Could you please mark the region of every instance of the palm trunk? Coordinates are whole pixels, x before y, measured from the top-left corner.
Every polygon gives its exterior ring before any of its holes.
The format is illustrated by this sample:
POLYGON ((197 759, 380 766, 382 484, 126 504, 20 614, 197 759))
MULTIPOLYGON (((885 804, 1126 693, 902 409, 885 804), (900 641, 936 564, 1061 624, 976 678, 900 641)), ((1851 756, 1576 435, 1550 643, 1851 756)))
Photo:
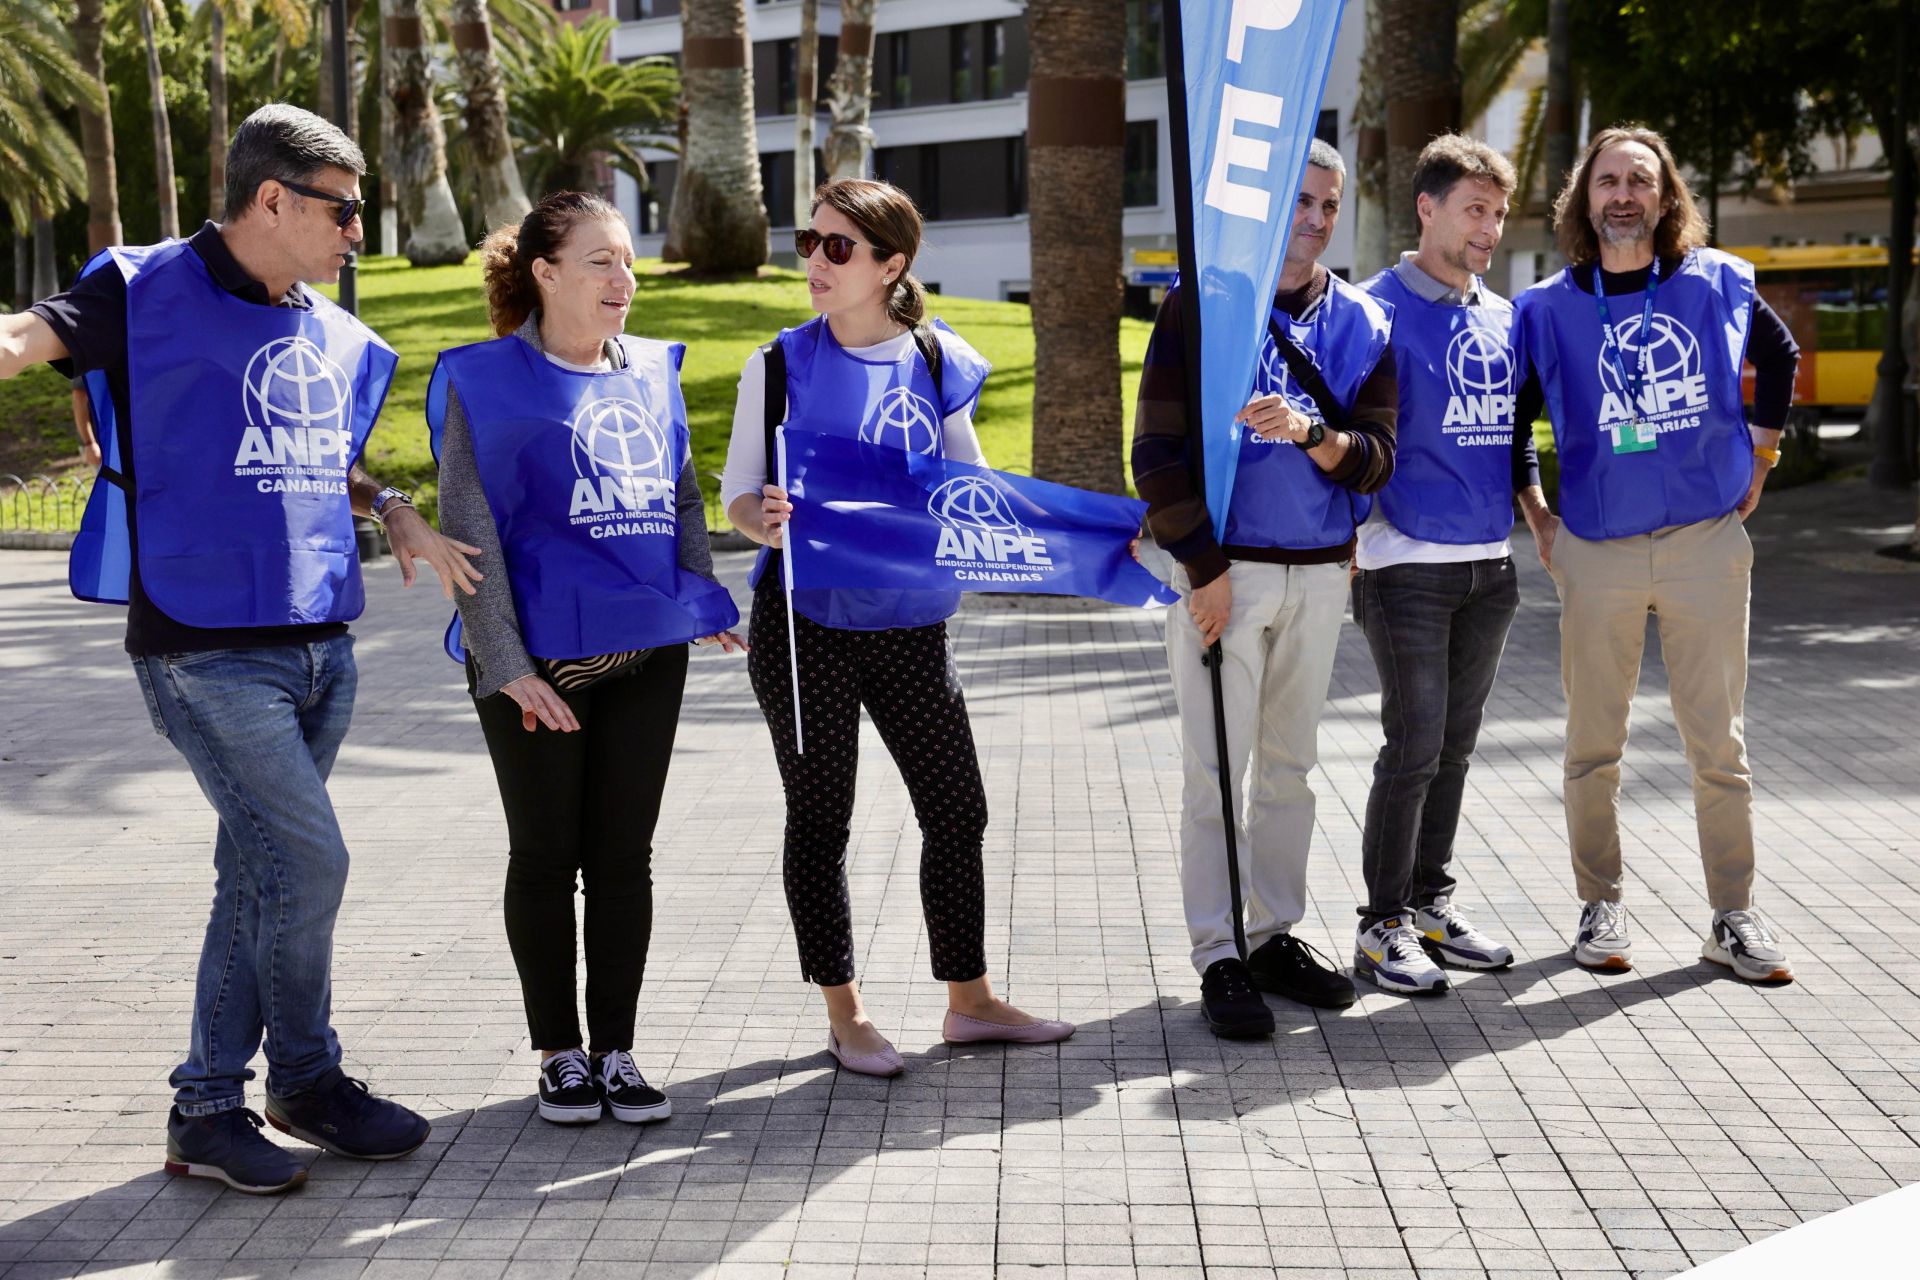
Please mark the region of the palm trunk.
POLYGON ((1387 215, 1392 250, 1413 249, 1419 241, 1419 226, 1412 189, 1412 173, 1419 153, 1430 139, 1459 125, 1461 81, 1457 60, 1458 0, 1398 0, 1382 8, 1382 76, 1387 89, 1386 117, 1387 215))
POLYGON ((813 159, 817 102, 818 45, 817 26, 818 0, 802 0, 800 33, 797 47, 796 92, 796 121, 793 188, 793 214, 795 227, 805 227, 810 222, 812 195, 815 184, 813 159))
POLYGON ((210 49, 208 79, 209 119, 209 219, 218 222, 224 217, 224 186, 229 133, 226 56, 225 52, 226 18, 223 0, 207 0, 210 5, 210 49))
MULTIPOLYGON (((117 172, 111 113, 94 113, 83 106, 79 110, 82 147, 86 165, 89 214, 88 232, 90 253, 121 242, 123 238, 117 191, 117 172)), ((76 60, 83 72, 107 91, 101 55, 104 18, 104 0, 78 0, 72 27, 76 60)))
POLYGON ((1033 456, 1035 476, 1107 492, 1123 492, 1119 333, 1125 291, 1121 274, 1125 124, 1124 24, 1115 21, 1110 0, 1032 0, 1027 11, 1033 51, 1028 120, 1032 317, 1035 339, 1033 456))
POLYGON ((171 131, 164 91, 164 81, 155 38, 151 0, 135 0, 145 47, 151 95, 156 167, 156 192, 160 233, 163 239, 178 238, 179 230, 176 183, 171 144, 171 131))
POLYGON ((873 135, 870 125, 875 12, 879 0, 840 0, 840 31, 836 67, 827 87, 832 122, 822 148, 828 181, 864 177, 873 135))
POLYGON ((448 18, 456 66, 465 91, 466 105, 464 120, 477 171, 482 222, 489 227, 521 221, 532 208, 513 154, 502 73, 494 52, 486 0, 450 0, 448 18))
POLYGON ((1575 163, 1575 108, 1573 88, 1571 37, 1571 0, 1548 0, 1548 57, 1544 135, 1546 219, 1550 236, 1552 232, 1552 204, 1575 163))
POLYGON ((59 288, 54 226, 51 217, 39 202, 35 201, 32 208, 33 250, 33 267, 32 286, 33 300, 37 301, 52 296, 59 288))
POLYGON ((32 260, 33 254, 31 236, 16 231, 13 240, 13 256, 14 276, 12 296, 12 309, 16 312, 23 311, 36 300, 32 297, 32 260))
POLYGON ((384 88, 394 111, 395 160, 410 230, 404 253, 414 266, 461 263, 468 253, 467 237, 447 179, 444 130, 432 96, 431 68, 424 43, 418 0, 380 0, 383 21, 384 88))
POLYGON ((687 0, 683 12, 682 75, 688 110, 687 140, 680 177, 675 188, 675 216, 681 230, 676 240, 694 271, 718 273, 753 271, 768 259, 768 221, 759 169, 744 0, 687 0))
POLYGON ((380 150, 378 205, 380 232, 379 252, 386 255, 399 255, 401 248, 400 185, 396 176, 399 162, 393 124, 395 112, 393 104, 382 94, 380 104, 379 146, 380 150))
POLYGON ((1377 3, 1366 6, 1366 22, 1359 91, 1351 118, 1355 133, 1355 153, 1351 159, 1353 178, 1352 204, 1354 212, 1354 279, 1363 279, 1393 262, 1392 239, 1387 207, 1386 136, 1386 92, 1380 71, 1383 57, 1382 5, 1377 3))

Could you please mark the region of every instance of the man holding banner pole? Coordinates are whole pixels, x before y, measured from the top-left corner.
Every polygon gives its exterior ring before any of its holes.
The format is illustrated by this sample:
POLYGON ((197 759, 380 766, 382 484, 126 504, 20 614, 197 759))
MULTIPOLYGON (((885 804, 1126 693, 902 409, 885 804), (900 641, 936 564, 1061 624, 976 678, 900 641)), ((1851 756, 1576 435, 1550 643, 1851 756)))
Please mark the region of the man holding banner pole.
POLYGON ((1184 767, 1181 834, 1183 896, 1205 1015, 1216 1034, 1235 1038, 1271 1034, 1275 1024, 1260 990, 1328 1009, 1354 1001, 1353 983, 1291 931, 1305 915, 1305 872, 1315 813, 1307 775, 1317 762, 1317 732, 1333 666, 1357 527, 1392 472, 1397 393, 1389 347, 1392 312, 1319 265, 1341 208, 1346 168, 1334 148, 1312 139, 1261 333, 1251 390, 1226 422, 1195 410, 1193 352, 1202 346, 1208 374, 1217 351, 1211 330, 1196 345, 1184 285, 1175 285, 1161 306, 1143 370, 1131 460, 1156 541, 1178 560, 1184 606, 1170 611, 1167 648, 1182 731, 1184 767), (1231 450, 1224 519, 1211 509, 1222 433, 1231 450), (1247 955, 1239 953, 1242 902, 1247 955))

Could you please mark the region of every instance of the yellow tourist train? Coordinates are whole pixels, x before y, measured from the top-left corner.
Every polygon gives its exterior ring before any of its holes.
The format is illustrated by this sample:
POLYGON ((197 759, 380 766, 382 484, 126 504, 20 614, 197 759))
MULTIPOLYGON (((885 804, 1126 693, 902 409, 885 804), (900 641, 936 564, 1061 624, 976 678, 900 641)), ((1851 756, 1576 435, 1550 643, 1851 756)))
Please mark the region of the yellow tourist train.
MULTIPOLYGON (((1780 247, 1730 246, 1725 250, 1755 264, 1759 292, 1790 328, 1803 353, 1794 388, 1794 403, 1836 409, 1864 409, 1871 397, 1887 325, 1888 253, 1886 247, 1867 244, 1818 244, 1780 247)), ((1746 395, 1751 398, 1753 373, 1749 366, 1744 375, 1746 395)))

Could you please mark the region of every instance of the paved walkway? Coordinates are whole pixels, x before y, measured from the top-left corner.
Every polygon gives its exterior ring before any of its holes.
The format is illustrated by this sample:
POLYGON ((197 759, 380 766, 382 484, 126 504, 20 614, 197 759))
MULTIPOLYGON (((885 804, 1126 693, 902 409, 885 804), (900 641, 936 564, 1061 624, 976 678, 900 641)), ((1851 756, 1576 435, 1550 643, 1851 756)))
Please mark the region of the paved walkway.
MULTIPOLYGON (((277 1201, 249 1199, 159 1173, 167 1072, 178 1058, 209 883, 210 816, 184 769, 150 727, 120 649, 119 614, 69 600, 58 555, 0 555, 0 866, 0 1269, 10 1277, 78 1274, 266 1277, 857 1276, 1663 1276, 1920 1178, 1920 864, 1920 572, 1870 555, 1912 522, 1912 501, 1848 483, 1770 497, 1759 515, 1750 741, 1760 780, 1761 897, 1802 975, 1792 988, 1755 991, 1696 959, 1704 904, 1686 776, 1657 662, 1644 678, 1623 805, 1639 969, 1605 978, 1571 967, 1564 953, 1575 914, 1557 796, 1562 718, 1552 586, 1534 562, 1468 794, 1461 900, 1514 940, 1520 963, 1428 1003, 1370 994, 1339 1017, 1279 1004, 1271 1043, 1219 1043, 1200 1022, 1175 877, 1177 764, 1157 618, 1071 602, 973 601, 954 627, 994 811, 988 840, 989 954, 997 983, 1027 1008, 1081 1022, 1061 1049, 945 1048, 918 915, 915 829, 898 780, 869 730, 851 862, 865 992, 912 1068, 890 1084, 830 1070, 818 1000, 797 977, 779 877, 780 787, 739 658, 696 656, 656 860, 657 910, 638 1057, 677 1107, 666 1125, 557 1130, 531 1116, 533 1068, 499 911, 504 835, 488 763, 456 669, 437 654, 444 603, 380 566, 359 638, 362 702, 333 787, 356 861, 337 942, 337 1018, 352 1068, 433 1118, 433 1139, 413 1159, 372 1167, 319 1155, 306 1189, 277 1201)), ((1338 958, 1350 953, 1361 813, 1377 734, 1375 678, 1358 631, 1346 628, 1326 720, 1308 938, 1338 958)))

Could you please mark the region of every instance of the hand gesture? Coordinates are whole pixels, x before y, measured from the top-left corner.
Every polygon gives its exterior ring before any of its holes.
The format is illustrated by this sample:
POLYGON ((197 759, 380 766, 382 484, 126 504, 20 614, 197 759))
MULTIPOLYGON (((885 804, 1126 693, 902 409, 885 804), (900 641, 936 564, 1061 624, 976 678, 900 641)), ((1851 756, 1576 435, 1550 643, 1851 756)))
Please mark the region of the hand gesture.
POLYGON ((575 732, 581 727, 571 709, 547 681, 537 674, 529 674, 506 684, 502 690, 517 703, 521 710, 523 729, 533 733, 538 722, 557 732, 575 732))
POLYGON ((430 527, 423 516, 409 506, 401 505, 383 520, 390 548, 400 566, 404 586, 411 587, 416 577, 415 559, 423 559, 440 579, 445 597, 452 600, 455 585, 470 595, 476 594, 475 584, 485 577, 470 563, 469 558, 480 555, 480 549, 446 538, 430 527))
POLYGON ((777 485, 767 484, 762 489, 763 498, 761 510, 767 545, 777 549, 783 548, 783 525, 791 520, 792 506, 784 489, 777 485))
POLYGON ((734 631, 724 630, 711 635, 695 639, 692 643, 697 646, 720 645, 725 653, 744 653, 748 651, 747 642, 734 631))
POLYGON ((1224 573, 1205 585, 1193 590, 1188 601, 1189 612, 1200 633, 1203 646, 1209 647, 1219 639, 1228 623, 1232 607, 1232 592, 1229 574, 1224 573))
POLYGON ((1281 395, 1275 394, 1256 398, 1249 402, 1235 417, 1236 422, 1245 424, 1266 441, 1289 441, 1301 446, 1305 442, 1312 420, 1289 404, 1281 395))

